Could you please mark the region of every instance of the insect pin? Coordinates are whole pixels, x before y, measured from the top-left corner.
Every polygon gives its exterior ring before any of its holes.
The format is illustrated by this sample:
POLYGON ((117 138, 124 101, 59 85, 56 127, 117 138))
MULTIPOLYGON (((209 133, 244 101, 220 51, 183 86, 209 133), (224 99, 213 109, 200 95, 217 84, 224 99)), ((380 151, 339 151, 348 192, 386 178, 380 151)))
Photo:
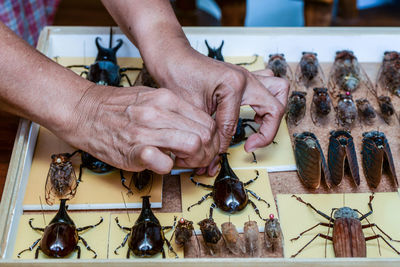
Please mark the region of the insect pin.
POLYGON ((54 204, 55 199, 71 199, 75 196, 78 184, 81 180, 76 178, 75 172, 71 162, 71 158, 73 157, 76 152, 73 153, 68 153, 54 154, 51 156, 52 162, 51 160, 49 171, 46 179, 45 190, 45 198, 46 202, 50 205, 54 204))
POLYGON ((306 233, 318 226, 322 226, 330 228, 333 228, 332 236, 320 233, 316 234, 310 241, 291 257, 295 257, 299 254, 318 237, 320 237, 333 242, 334 253, 336 257, 366 257, 366 242, 372 240, 380 238, 393 250, 398 254, 400 254, 384 237, 385 235, 390 241, 400 242, 393 239, 388 235, 378 226, 374 223, 369 223, 363 226, 361 222, 373 213, 372 202, 374 196, 370 195, 368 204, 370 211, 365 214, 363 214, 356 209, 354 209, 347 207, 336 208, 332 209, 333 216, 329 216, 316 208, 310 203, 305 202, 302 198, 292 195, 296 200, 306 205, 324 218, 329 222, 321 222, 300 233, 297 237, 291 239, 291 241, 297 240, 306 233), (374 231, 372 227, 376 227, 383 235, 374 233, 374 235, 366 237, 364 236, 363 229, 370 228, 374 231))
POLYGON ((300 179, 306 187, 312 189, 316 189, 320 187, 321 181, 323 175, 326 184, 329 189, 331 184, 331 179, 329 170, 321 147, 316 136, 310 132, 304 132, 300 134, 294 134, 294 147, 295 159, 297 168, 297 172, 300 179))
POLYGON ((229 213, 234 213, 242 210, 247 207, 248 204, 251 204, 257 215, 262 219, 259 211, 255 204, 248 196, 249 193, 258 200, 264 202, 270 207, 270 204, 260 197, 253 191, 244 187, 246 187, 257 180, 259 176, 259 172, 255 170, 257 176, 247 182, 243 183, 233 171, 229 165, 226 153, 221 154, 221 168, 219 173, 214 182, 214 185, 209 185, 194 181, 194 172, 189 179, 197 186, 201 186, 212 190, 211 192, 205 195, 196 203, 187 208, 188 212, 193 207, 199 205, 209 197, 212 197, 214 201, 210 207, 210 219, 212 219, 213 214, 213 210, 216 206, 223 211, 229 213))
POLYGON ((93 252, 94 258, 98 257, 96 253, 88 244, 85 239, 78 234, 81 232, 95 227, 103 222, 103 218, 96 224, 78 228, 76 228, 75 224, 69 216, 67 212, 66 199, 61 199, 59 210, 55 216, 45 228, 34 227, 32 224, 33 218, 29 219, 29 226, 34 230, 43 233, 42 237, 38 239, 28 248, 18 253, 18 259, 25 251, 31 251, 39 244, 35 253, 35 259, 37 259, 39 255, 39 251, 41 251, 46 255, 50 257, 57 258, 66 257, 74 251, 77 250, 77 257, 79 260, 81 253, 81 249, 77 242, 81 241, 89 251, 93 252))
POLYGON ((290 124, 293 124, 297 126, 304 117, 305 116, 306 108, 306 92, 298 91, 293 91, 290 97, 289 98, 287 112, 287 119, 290 124))
MULTIPOLYGON (((164 230, 172 229, 174 226, 162 226, 154 214, 151 209, 151 205, 149 200, 150 196, 143 196, 142 207, 141 213, 135 223, 131 228, 127 227, 121 226, 117 216, 115 219, 116 223, 120 229, 128 232, 122 242, 113 252, 118 255, 117 251, 128 243, 128 248, 126 256, 128 259, 131 253, 139 257, 150 257, 162 252, 162 257, 165 258, 164 243, 166 243, 169 251, 175 255, 175 258, 179 258, 170 243, 165 237, 164 230)), ((175 218, 175 224, 176 222, 176 216, 175 218)))
POLYGON ((349 131, 341 130, 336 131, 331 131, 330 135, 328 153, 328 165, 331 177, 332 183, 337 186, 340 184, 343 178, 345 170, 345 165, 346 161, 347 161, 353 181, 358 187, 360 184, 359 170, 355 148, 354 144, 353 139, 349 131))
POLYGON ((212 218, 206 218, 199 222, 198 224, 200 228, 205 246, 208 248, 209 254, 213 256, 214 255, 218 253, 220 249, 218 245, 219 241, 221 240, 222 234, 218 227, 212 218))
POLYGON ((246 251, 245 244, 241 237, 240 237, 238 232, 234 224, 230 222, 226 222, 221 225, 222 233, 226 246, 231 253, 235 255, 244 255, 246 251))
POLYGON ((397 188, 398 186, 398 182, 393 159, 389 144, 387 138, 383 132, 375 131, 372 131, 363 133, 362 148, 361 155, 362 153, 362 162, 365 176, 370 187, 376 188, 380 184, 382 172, 385 168, 390 178, 397 188))
POLYGON ((282 231, 280 225, 280 224, 277 218, 275 218, 273 214, 269 214, 269 219, 266 220, 264 232, 264 242, 266 247, 270 252, 274 252, 280 250, 282 247, 282 231))

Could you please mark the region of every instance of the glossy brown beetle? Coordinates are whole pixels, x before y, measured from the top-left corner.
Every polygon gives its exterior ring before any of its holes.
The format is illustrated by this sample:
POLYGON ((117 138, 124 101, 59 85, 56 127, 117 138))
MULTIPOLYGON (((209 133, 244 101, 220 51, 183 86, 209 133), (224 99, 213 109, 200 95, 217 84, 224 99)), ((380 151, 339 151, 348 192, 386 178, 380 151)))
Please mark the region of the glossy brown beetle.
POLYGON ((51 157, 52 160, 46 180, 45 189, 45 198, 46 202, 50 205, 54 204, 55 199, 71 199, 75 196, 78 184, 81 180, 76 178, 75 172, 71 162, 71 157, 77 152, 71 153, 73 154, 68 153, 54 154, 51 157))
POLYGON ((362 98, 356 100, 357 109, 358 109, 359 118, 368 124, 371 124, 376 117, 376 113, 375 110, 367 98, 362 98))
POLYGON ((327 117, 331 110, 332 102, 328 92, 328 89, 323 87, 317 87, 313 89, 314 93, 311 108, 311 117, 314 124, 316 124, 320 122, 327 117))
POLYGON ((201 227, 200 228, 202 234, 203 240, 206 246, 209 250, 209 253, 212 255, 216 254, 219 250, 218 245, 217 245, 220 239, 221 241, 222 234, 218 227, 212 218, 205 218, 197 224, 201 227))
POLYGON ((352 126, 357 117, 357 109, 350 92, 346 92, 346 94, 339 94, 339 100, 336 109, 337 118, 338 122, 342 127, 349 128, 352 126))
MULTIPOLYGON (((244 119, 239 117, 235 133, 232 137, 232 139, 230 143, 230 146, 234 146, 248 139, 248 138, 246 135, 246 129, 247 127, 251 129, 254 133, 257 133, 256 129, 250 124, 247 122, 256 122, 252 119, 244 119)), ((253 156, 253 162, 257 163, 256 157, 254 152, 251 152, 253 156)))
POLYGON ((359 168, 358 166, 356 153, 354 144, 353 139, 349 131, 341 130, 336 131, 331 131, 330 135, 328 153, 328 165, 331 177, 332 183, 338 186, 341 182, 343 178, 345 170, 346 162, 349 169, 354 182, 358 187, 360 184, 359 168))
POLYGON ((336 257, 366 257, 366 242, 372 240, 380 238, 400 256, 400 252, 398 251, 380 234, 367 237, 364 236, 363 229, 368 228, 376 227, 381 233, 392 241, 399 242, 399 241, 393 239, 384 232, 380 227, 373 223, 371 224, 362 225, 361 222, 373 213, 372 202, 374 195, 370 196, 368 205, 370 210, 367 214, 361 214, 358 210, 347 207, 337 208, 332 209, 333 217, 329 216, 318 210, 311 204, 306 202, 299 197, 293 195, 296 200, 306 205, 312 209, 317 213, 329 221, 329 223, 323 223, 321 222, 299 234, 296 238, 291 239, 292 242, 298 239, 304 234, 318 226, 323 226, 333 228, 332 236, 326 235, 320 233, 316 235, 304 246, 295 254, 290 257, 295 257, 300 253, 313 241, 318 237, 324 238, 333 242, 334 253, 336 257))
POLYGON ((275 218, 273 214, 270 214, 268 219, 265 224, 264 235, 264 239, 265 245, 268 250, 272 252, 278 251, 282 246, 282 232, 279 221, 275 218))
POLYGON ((169 242, 164 235, 164 230, 170 229, 174 226, 162 226, 154 214, 151 209, 151 205, 149 200, 150 196, 143 196, 142 207, 141 213, 132 228, 124 227, 119 224, 118 217, 114 218, 119 228, 128 232, 123 241, 113 252, 118 255, 117 251, 119 248, 124 247, 128 240, 128 249, 126 257, 130 257, 131 251, 135 256, 142 257, 151 257, 161 252, 163 258, 165 258, 164 243, 167 244, 169 251, 173 252, 176 258, 179 258, 169 242))
POLYGON ((293 124, 297 126, 299 123, 304 117, 306 110, 306 92, 298 91, 293 91, 290 97, 289 98, 287 112, 287 119, 290 124, 293 124))
POLYGON ((323 174, 327 187, 329 188, 331 184, 331 180, 330 173, 327 166, 324 154, 316 136, 310 132, 304 132, 300 134, 294 134, 294 150, 297 169, 297 172, 301 180, 306 187, 311 189, 315 189, 319 188, 323 174))
POLYGON ((80 239, 88 250, 94 253, 94 258, 98 257, 97 256, 96 252, 90 248, 90 247, 86 241, 78 233, 97 226, 104 221, 102 217, 97 224, 78 228, 76 228, 75 224, 69 216, 67 212, 66 199, 61 199, 60 206, 58 212, 46 228, 39 228, 32 225, 33 218, 29 219, 29 224, 32 229, 36 231, 43 232, 43 236, 37 240, 27 249, 20 251, 17 256, 19 258, 21 254, 27 251, 32 251, 39 242, 41 244, 36 248, 35 257, 37 260, 40 250, 49 257, 58 258, 67 256, 77 249, 77 258, 80 258, 81 251, 78 243, 80 239))
POLYGON ((385 168, 387 171, 389 176, 394 184, 398 187, 398 182, 393 159, 389 144, 387 138, 383 132, 375 131, 371 131, 363 133, 362 148, 361 155, 362 153, 362 162, 365 175, 368 183, 370 187, 376 188, 379 184, 381 180, 382 172, 385 168))
POLYGON ((270 208, 270 204, 249 189, 244 188, 257 180, 259 176, 259 172, 256 170, 257 176, 245 183, 241 182, 229 165, 226 152, 221 155, 221 168, 219 173, 214 182, 214 185, 208 185, 194 181, 194 172, 189 179, 197 186, 201 186, 213 190, 204 196, 196 203, 188 207, 188 212, 193 206, 199 205, 209 197, 213 197, 214 202, 211 204, 209 218, 212 219, 213 214, 213 210, 216 206, 224 212, 233 213, 243 210, 248 204, 252 205, 257 215, 263 220, 258 209, 253 201, 249 199, 248 194, 249 193, 257 199, 257 200, 265 202, 270 208))

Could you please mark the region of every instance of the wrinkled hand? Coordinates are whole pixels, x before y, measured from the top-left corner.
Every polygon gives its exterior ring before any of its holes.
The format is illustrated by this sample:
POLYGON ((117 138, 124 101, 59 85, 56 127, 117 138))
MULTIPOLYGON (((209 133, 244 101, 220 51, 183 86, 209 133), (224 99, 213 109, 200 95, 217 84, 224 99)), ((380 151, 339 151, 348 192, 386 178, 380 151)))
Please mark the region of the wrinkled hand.
MULTIPOLYGON (((162 86, 172 90, 194 106, 210 114, 215 114, 215 118, 220 141, 219 153, 226 152, 232 137, 235 132, 241 105, 250 105, 256 112, 255 119, 260 125, 259 132, 251 135, 245 143, 245 151, 251 152, 272 142, 278 130, 286 105, 289 84, 285 79, 271 77, 271 71, 267 70, 253 74, 241 67, 211 59, 193 50, 189 50, 178 54, 174 54, 167 67, 163 68, 164 72, 155 70, 153 74, 162 86)), ((218 168, 218 158, 216 157, 213 161, 208 171, 208 175, 215 175, 218 168)))
POLYGON ((176 154, 176 166, 189 167, 207 166, 211 161, 219 146, 219 141, 214 120, 207 114, 182 99, 169 90, 165 89, 156 90, 146 87, 107 87, 99 85, 93 85, 86 90, 71 116, 72 125, 56 134, 73 145, 118 168, 131 171, 138 171, 149 169, 161 174, 170 172, 173 166, 173 161, 168 152, 176 154))

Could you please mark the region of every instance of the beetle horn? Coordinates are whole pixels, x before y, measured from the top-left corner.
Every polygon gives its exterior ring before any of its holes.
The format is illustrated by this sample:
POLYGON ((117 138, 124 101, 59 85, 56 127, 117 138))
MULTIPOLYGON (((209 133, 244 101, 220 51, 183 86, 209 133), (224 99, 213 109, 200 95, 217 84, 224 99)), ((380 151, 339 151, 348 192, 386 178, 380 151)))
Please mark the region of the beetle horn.
POLYGON ((114 47, 112 48, 114 52, 118 52, 116 51, 121 47, 123 43, 122 39, 118 39, 117 42, 118 44, 114 47))
POLYGON ((222 42, 220 46, 217 50, 217 51, 221 52, 222 50, 222 48, 224 44, 224 40, 222 40, 222 42))
POLYGON ((205 42, 205 43, 208 49, 208 50, 212 50, 207 41, 206 39, 205 42))
POLYGON ((97 49, 99 50, 103 50, 102 51, 106 49, 104 47, 100 45, 99 40, 101 40, 101 38, 100 37, 96 37, 95 41, 97 49))

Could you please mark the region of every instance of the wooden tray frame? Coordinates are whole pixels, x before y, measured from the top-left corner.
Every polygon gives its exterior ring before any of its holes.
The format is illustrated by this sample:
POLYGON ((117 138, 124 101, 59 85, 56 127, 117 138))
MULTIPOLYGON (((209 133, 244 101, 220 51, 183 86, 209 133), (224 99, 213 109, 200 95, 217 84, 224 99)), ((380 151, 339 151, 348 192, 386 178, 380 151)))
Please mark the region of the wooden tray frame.
MULTIPOLYGON (((29 171, 39 126, 28 120, 21 118, 15 141, 3 194, 0 205, 0 265, 5 266, 48 266, 56 264, 60 266, 104 266, 112 264, 114 266, 131 266, 138 263, 142 266, 158 266, 162 265, 169 266, 226 266, 230 265, 241 266, 296 266, 300 267, 325 266, 333 267, 346 266, 359 266, 374 267, 378 265, 391 267, 400 266, 400 259, 382 259, 360 258, 306 259, 266 258, 206 258, 167 260, 145 259, 113 260, 73 260, 69 259, 24 261, 11 259, 11 253, 7 253, 7 248, 15 237, 15 229, 22 211, 22 199, 25 192, 26 182, 24 178, 29 171)), ((397 40, 397 48, 395 42, 387 45, 392 50, 400 50, 400 28, 192 28, 184 29, 188 35, 193 34, 199 36, 204 39, 205 35, 217 40, 237 35, 240 39, 244 36, 270 36, 274 37, 303 35, 346 36, 352 36, 356 35, 363 36, 385 37, 397 40)), ((107 35, 109 27, 46 27, 41 33, 37 48, 46 55, 50 45, 50 34, 100 34, 107 35)), ((377 61, 378 55, 371 59, 366 55, 359 57, 360 61, 377 61)), ((381 59, 380 50, 386 49, 381 45, 377 50, 379 50, 379 62, 381 59)), ((227 53, 235 54, 231 49, 227 49, 227 53)), ((398 146, 400 142, 395 142, 393 146, 398 146)), ((342 48, 347 48, 344 44, 342 48)), ((254 51, 249 53, 253 55, 254 51)))

